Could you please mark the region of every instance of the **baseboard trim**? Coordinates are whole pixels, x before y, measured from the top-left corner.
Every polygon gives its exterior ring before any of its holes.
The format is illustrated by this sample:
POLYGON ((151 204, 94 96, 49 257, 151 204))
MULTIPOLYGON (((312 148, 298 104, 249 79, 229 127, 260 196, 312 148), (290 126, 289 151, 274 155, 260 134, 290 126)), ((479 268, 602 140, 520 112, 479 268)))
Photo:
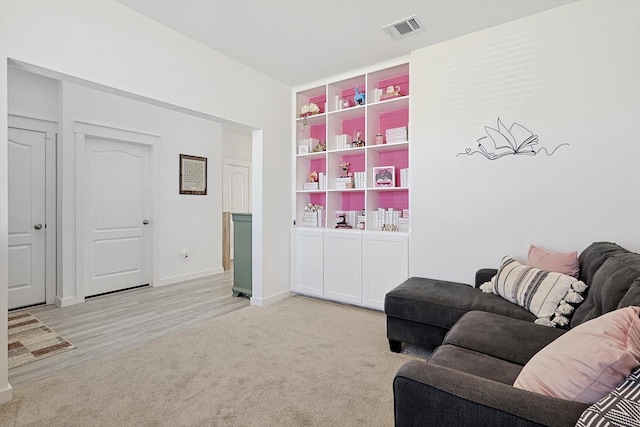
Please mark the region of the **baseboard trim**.
POLYGON ((291 297, 292 294, 290 290, 265 298, 250 297, 250 301, 251 305, 253 305, 261 307, 273 304, 277 302, 285 299, 291 297))
POLYGON ((209 276, 222 274, 225 270, 222 267, 201 271, 184 275, 176 276, 160 279, 152 285, 155 287, 164 286, 181 282, 189 280, 198 279, 209 276))
POLYGON ((65 298, 61 298, 57 296, 56 296, 54 300, 54 304, 59 307, 66 307, 74 305, 80 303, 84 302, 84 298, 81 299, 76 297, 65 298))
POLYGON ((7 383, 5 389, 1 390, 0 393, 0 404, 6 403, 12 400, 13 398, 13 389, 11 385, 7 383))

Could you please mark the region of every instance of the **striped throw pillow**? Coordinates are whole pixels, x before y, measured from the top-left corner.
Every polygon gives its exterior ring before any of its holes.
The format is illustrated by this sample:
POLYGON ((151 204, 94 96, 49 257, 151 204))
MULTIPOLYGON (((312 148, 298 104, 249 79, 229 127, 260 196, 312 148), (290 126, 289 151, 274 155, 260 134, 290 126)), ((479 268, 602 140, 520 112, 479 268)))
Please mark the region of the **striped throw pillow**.
POLYGON ((525 308, 538 317, 535 323, 551 326, 566 326, 569 322, 568 315, 572 314, 574 307, 568 303, 579 303, 583 301, 581 293, 586 290, 586 285, 575 278, 558 272, 551 272, 519 263, 513 257, 505 256, 502 261, 497 273, 491 280, 480 287, 484 292, 496 294, 509 301, 525 308))

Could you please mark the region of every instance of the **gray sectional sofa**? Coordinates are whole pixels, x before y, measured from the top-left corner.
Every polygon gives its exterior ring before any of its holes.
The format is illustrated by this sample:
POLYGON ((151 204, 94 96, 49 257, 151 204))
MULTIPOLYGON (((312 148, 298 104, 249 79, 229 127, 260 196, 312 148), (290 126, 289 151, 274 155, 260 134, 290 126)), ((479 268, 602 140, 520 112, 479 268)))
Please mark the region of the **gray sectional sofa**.
POLYGON ((444 426, 463 425, 512 426, 573 426, 589 404, 546 396, 512 386, 523 367, 534 354, 572 328, 598 316, 626 306, 640 306, 640 255, 609 242, 594 242, 579 255, 580 273, 579 279, 588 285, 585 300, 575 309, 569 327, 562 329, 533 324, 536 317, 525 309, 509 302, 496 295, 481 292, 477 286, 494 276, 496 270, 482 270, 477 273, 475 288, 464 284, 412 277, 386 295, 385 312, 387 316, 387 335, 392 351, 400 351, 403 342, 418 344, 434 350, 428 361, 408 361, 396 374, 393 385, 396 426, 444 426))

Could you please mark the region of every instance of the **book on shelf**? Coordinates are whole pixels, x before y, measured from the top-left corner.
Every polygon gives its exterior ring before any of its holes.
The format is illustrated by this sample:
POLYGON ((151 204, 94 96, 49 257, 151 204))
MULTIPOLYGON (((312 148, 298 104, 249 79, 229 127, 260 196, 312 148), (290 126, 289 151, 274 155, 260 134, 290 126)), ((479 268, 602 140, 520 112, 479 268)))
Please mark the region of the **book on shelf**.
POLYGON ((317 182, 305 182, 303 185, 303 189, 306 190, 318 190, 319 188, 319 183, 317 182))
POLYGON ((408 129, 405 125, 405 127, 390 128, 385 131, 386 142, 389 143, 405 142, 408 141, 408 129))
POLYGON ((353 177, 339 177, 341 178, 336 178, 336 189, 349 189, 354 188, 354 186, 353 177))
POLYGON ((372 221, 371 222, 373 230, 382 231, 400 231, 409 232, 409 217, 404 217, 405 212, 406 210, 408 215, 408 209, 403 209, 402 212, 393 208, 380 208, 371 212, 372 221), (400 216, 401 212, 403 216, 400 216))
POLYGON ((336 135, 336 150, 340 150, 352 148, 351 144, 352 140, 351 136, 346 134, 339 134, 341 135, 336 135))
POLYGON ((409 177, 409 169, 407 168, 402 168, 404 169, 400 169, 400 186, 403 187, 408 187, 410 186, 409 177))
POLYGON ((299 147, 307 147, 309 154, 319 143, 319 139, 313 138, 304 138, 299 141, 299 147))
POLYGON ((325 190, 326 188, 326 176, 323 172, 319 172, 318 175, 318 180, 319 190, 325 190))
POLYGON ((366 172, 355 172, 353 173, 354 183, 354 188, 366 188, 366 172))

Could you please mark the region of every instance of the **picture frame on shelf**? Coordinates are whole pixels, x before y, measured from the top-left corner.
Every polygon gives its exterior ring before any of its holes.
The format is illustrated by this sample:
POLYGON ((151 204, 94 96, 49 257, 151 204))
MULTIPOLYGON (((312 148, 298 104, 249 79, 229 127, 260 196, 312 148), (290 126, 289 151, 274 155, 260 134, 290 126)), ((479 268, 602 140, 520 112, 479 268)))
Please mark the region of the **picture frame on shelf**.
POLYGON ((395 187, 395 166, 381 166, 379 167, 373 167, 372 170, 373 179, 374 187, 379 188, 388 188, 395 187))

